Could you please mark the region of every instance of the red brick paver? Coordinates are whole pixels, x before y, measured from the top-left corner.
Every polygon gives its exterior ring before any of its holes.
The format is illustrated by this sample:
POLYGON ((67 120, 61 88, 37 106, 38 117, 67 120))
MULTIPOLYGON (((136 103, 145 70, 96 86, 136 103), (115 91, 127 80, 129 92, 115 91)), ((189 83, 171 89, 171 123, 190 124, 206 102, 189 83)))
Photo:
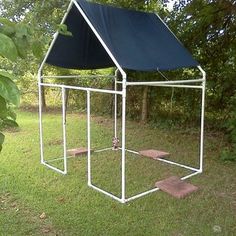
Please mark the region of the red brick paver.
POLYGON ((187 183, 180 179, 180 178, 176 176, 172 176, 168 178, 157 182, 156 181, 155 186, 159 188, 163 191, 177 198, 183 198, 195 191, 199 188, 189 183, 187 183))
POLYGON ((139 153, 140 155, 155 159, 162 158, 166 157, 170 155, 171 154, 163 151, 162 151, 151 149, 147 150, 145 150, 139 151, 139 153))

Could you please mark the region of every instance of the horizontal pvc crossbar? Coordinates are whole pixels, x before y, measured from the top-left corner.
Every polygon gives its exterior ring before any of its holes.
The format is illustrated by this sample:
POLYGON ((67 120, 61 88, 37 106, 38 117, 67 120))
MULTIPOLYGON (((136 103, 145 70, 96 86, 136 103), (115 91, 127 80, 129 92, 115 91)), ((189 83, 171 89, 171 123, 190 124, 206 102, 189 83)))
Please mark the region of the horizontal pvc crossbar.
POLYGON ((178 84, 193 83, 203 82, 205 80, 203 79, 195 79, 191 80, 183 80, 167 81, 155 81, 139 82, 126 82, 127 87, 129 84, 129 86, 136 85, 151 85, 166 84, 178 84))
POLYGON ((131 197, 127 199, 125 199, 125 202, 127 202, 138 198, 146 195, 154 192, 159 190, 159 188, 155 187, 157 188, 154 188, 150 190, 144 192, 131 197))
MULTIPOLYGON (((174 165, 184 168, 194 171, 198 171, 200 170, 195 168, 182 164, 178 163, 168 160, 161 158, 154 158, 154 160, 162 161, 163 162, 174 165)), ((139 152, 132 150, 128 149, 124 149, 128 152, 133 153, 138 155, 141 156, 139 152)), ((121 149, 120 147, 119 149, 121 149)))
POLYGON ((170 164, 185 168, 193 171, 198 171, 198 169, 185 165, 181 164, 175 162, 160 158, 155 158, 155 160, 156 160, 170 164))
MULTIPOLYGON (((63 157, 59 157, 61 158, 49 159, 51 160, 46 160, 45 163, 49 163, 57 161, 62 160, 65 158, 63 157)), ((75 158, 75 156, 67 156, 66 159, 75 158)))
MULTIPOLYGON (((125 199, 125 202, 127 202, 141 197, 146 195, 150 193, 152 193, 156 191, 160 190, 160 189, 156 187, 157 188, 154 188, 145 192, 138 194, 127 199, 125 199)), ((198 169, 196 172, 192 173, 181 178, 181 180, 184 180, 189 178, 193 176, 201 173, 198 169)))
POLYGON ((58 84, 44 83, 39 83, 39 85, 48 87, 52 87, 63 88, 72 89, 86 91, 98 92, 100 93, 117 94, 122 95, 122 92, 110 90, 101 89, 97 89, 84 87, 73 86, 63 85, 58 84))
MULTIPOLYGON (((133 150, 127 149, 125 149, 125 151, 139 155, 140 155, 139 152, 133 150)), ((122 148, 119 148, 119 150, 122 150, 122 148)))
POLYGON ((192 85, 173 85, 169 84, 171 85, 167 84, 168 85, 162 84, 158 84, 154 85, 148 85, 150 86, 161 87, 165 87, 180 88, 187 88, 198 89, 202 89, 203 87, 204 86, 192 85))
POLYGON ((45 76, 42 76, 40 77, 45 79, 50 78, 62 78, 60 79, 67 78, 115 78, 115 76, 113 75, 66 75, 68 76, 64 75, 49 75, 45 76))
POLYGON ((202 173, 201 171, 197 171, 193 173, 188 175, 181 178, 181 180, 184 180, 196 175, 202 173))
MULTIPOLYGON (((156 160, 170 164, 178 166, 184 168, 194 171, 198 171, 200 170, 193 167, 188 166, 183 164, 178 163, 168 160, 161 158, 154 158, 154 160, 156 160)), ((128 152, 133 153, 138 155, 141 156, 139 152, 132 150, 128 149, 124 149, 128 152)), ((118 149, 121 150, 121 148, 118 149)))
POLYGON ((59 169, 48 164, 44 161, 45 162, 40 163, 42 164, 53 170, 57 172, 65 175, 66 174, 68 173, 65 171, 63 171, 59 169))
POLYGON ((112 148, 111 147, 105 148, 93 151, 96 153, 105 151, 110 150, 112 150, 112 148))
POLYGON ((102 189, 92 184, 89 184, 88 186, 93 188, 98 191, 116 200, 122 203, 124 203, 124 201, 120 198, 102 189))
MULTIPOLYGON (((150 86, 161 87, 167 87, 182 88, 190 88, 197 89, 201 89, 204 87, 200 85, 186 85, 180 84, 182 85, 178 84, 163 84, 165 83, 158 84, 160 83, 156 84, 157 83, 153 84, 149 84, 149 83, 146 85, 150 86)), ((135 84, 133 84, 131 85, 132 84, 127 84, 129 85, 134 86, 139 86, 135 84)), ((122 81, 117 81, 119 82, 115 82, 121 84, 122 84, 122 81)), ((142 84, 142 86, 145 85, 145 84, 142 84)))

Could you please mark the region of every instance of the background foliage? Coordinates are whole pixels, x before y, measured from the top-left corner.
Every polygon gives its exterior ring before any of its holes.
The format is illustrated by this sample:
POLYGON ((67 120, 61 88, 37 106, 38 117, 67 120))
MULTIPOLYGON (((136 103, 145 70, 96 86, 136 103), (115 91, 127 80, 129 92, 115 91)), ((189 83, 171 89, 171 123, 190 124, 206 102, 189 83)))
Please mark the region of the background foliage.
MULTIPOLYGON (((211 129, 220 130, 225 132, 229 144, 222 154, 222 159, 236 159, 235 143, 236 139, 236 113, 235 109, 236 91, 235 79, 236 73, 235 67, 236 63, 236 1, 232 0, 219 1, 215 0, 183 0, 176 3, 173 10, 169 12, 165 7, 166 1, 153 1, 121 0, 117 1, 109 0, 98 0, 95 2, 106 3, 122 7, 132 8, 144 11, 151 11, 158 12, 178 37, 199 62, 207 73, 206 126, 211 129)), ((68 5, 68 1, 56 0, 41 1, 19 0, 8 1, 2 0, 0 8, 2 19, 0 23, 0 41, 9 46, 0 48, 1 60, 1 83, 6 83, 6 79, 13 87, 14 96, 1 93, 1 114, 1 128, 9 121, 15 122, 15 115, 12 111, 12 106, 19 104, 19 92, 11 81, 18 77, 17 83, 22 95, 22 105, 35 105, 37 100, 37 89, 35 76, 42 57, 68 5), (26 53, 31 49, 33 53, 26 53), (13 96, 15 100, 11 101, 13 96)), ((197 122, 200 96, 193 91, 190 92, 184 89, 174 90, 147 88, 143 88, 132 88, 128 90, 129 103, 127 107, 128 117, 145 122, 148 121, 156 124, 162 120, 168 121, 168 125, 173 123, 177 120, 183 124, 197 122)), ((141 80, 163 80, 162 76, 151 73, 145 73, 129 71, 130 79, 141 80)), ((101 111, 107 114, 111 113, 112 106, 105 97, 94 101, 95 112, 101 111)), ((185 70, 164 73, 166 78, 186 78, 198 76, 197 72, 185 70)), ((80 81, 73 79, 69 84, 85 84, 89 86, 93 85, 106 87, 113 86, 109 80, 93 81, 80 81)), ((68 95, 74 99, 73 105, 77 105, 79 110, 84 110, 84 104, 77 101, 83 100, 83 95, 72 94, 68 95)), ((42 92, 48 98, 43 105, 46 110, 46 105, 50 106, 50 97, 55 95, 50 90, 42 92)), ((57 70, 57 74, 68 73, 61 69, 48 67, 46 70, 49 74, 57 70)), ((79 73, 105 73, 94 71, 85 71, 79 73)), ((1 133, 0 144, 4 137, 1 133)), ((68 72, 75 73, 73 70, 68 72)))

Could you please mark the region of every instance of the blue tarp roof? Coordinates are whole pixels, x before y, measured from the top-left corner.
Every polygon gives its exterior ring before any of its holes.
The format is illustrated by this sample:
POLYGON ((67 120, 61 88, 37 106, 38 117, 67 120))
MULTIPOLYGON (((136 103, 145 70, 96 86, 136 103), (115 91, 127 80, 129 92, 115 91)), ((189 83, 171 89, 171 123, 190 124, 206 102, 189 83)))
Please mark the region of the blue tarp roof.
MULTIPOLYGON (((177 68, 194 67, 200 65, 195 61, 191 55, 156 14, 118 8, 89 2, 82 0, 76 0, 81 8, 117 61, 123 69, 128 69, 142 71, 172 70, 177 68)), ((77 69, 94 69, 110 67, 114 66, 114 63, 81 14, 74 4, 65 21, 69 31, 72 32, 73 36, 65 36, 60 34, 56 40, 48 57, 46 63, 61 67, 77 69)))

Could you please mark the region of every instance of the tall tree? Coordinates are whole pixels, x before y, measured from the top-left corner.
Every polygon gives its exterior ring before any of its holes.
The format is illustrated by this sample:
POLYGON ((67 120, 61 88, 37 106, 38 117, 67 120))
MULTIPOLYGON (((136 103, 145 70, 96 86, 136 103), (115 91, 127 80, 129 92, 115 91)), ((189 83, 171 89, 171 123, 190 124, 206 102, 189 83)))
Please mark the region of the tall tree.
POLYGON ((207 112, 212 114, 214 117, 214 121, 223 120, 228 132, 231 143, 231 152, 226 152, 236 160, 236 113, 235 109, 236 93, 236 85, 235 81, 236 73, 236 0, 207 0, 191 1, 187 1, 180 1, 180 3, 175 5, 175 10, 172 15, 172 20, 170 21, 173 27, 176 28, 179 36, 189 48, 192 48, 195 56, 203 66, 207 73, 207 112))

